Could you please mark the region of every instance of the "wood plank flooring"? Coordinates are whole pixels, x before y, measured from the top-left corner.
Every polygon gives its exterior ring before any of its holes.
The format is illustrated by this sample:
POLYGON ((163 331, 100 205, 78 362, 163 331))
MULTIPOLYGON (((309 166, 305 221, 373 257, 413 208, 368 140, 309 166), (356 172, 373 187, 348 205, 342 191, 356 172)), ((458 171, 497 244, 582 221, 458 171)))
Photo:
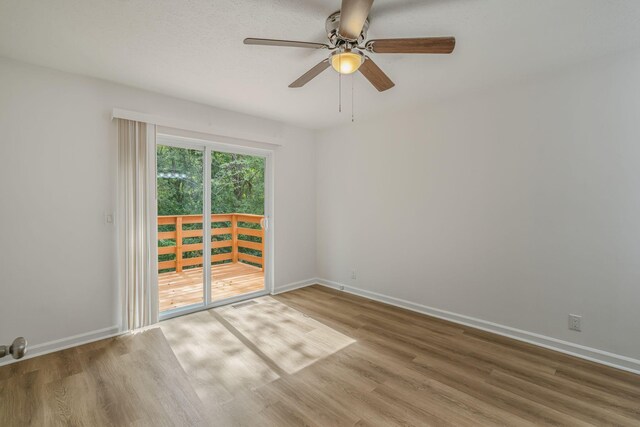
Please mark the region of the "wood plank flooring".
POLYGON ((599 365, 548 350, 318 286, 312 286, 272 297, 265 297, 239 305, 222 307, 162 322, 156 332, 109 340, 0 368, 0 419, 4 425, 150 425, 282 426, 446 425, 465 426, 494 425, 628 425, 640 426, 640 376, 599 365), (166 352, 169 346, 174 351, 159 357, 156 352, 166 352))
POLYGON ((0 426, 147 426, 201 425, 205 422, 203 405, 191 385, 187 376, 180 366, 160 329, 153 329, 143 332, 100 341, 0 367, 0 426))
MULTIPOLYGON (((219 300, 264 289, 264 272, 258 267, 240 262, 235 263, 217 264, 212 266, 211 294, 212 300, 219 300)), ((186 269, 181 272, 174 272, 162 273, 158 275, 159 289, 160 312, 203 302, 203 273, 201 268, 186 269)))

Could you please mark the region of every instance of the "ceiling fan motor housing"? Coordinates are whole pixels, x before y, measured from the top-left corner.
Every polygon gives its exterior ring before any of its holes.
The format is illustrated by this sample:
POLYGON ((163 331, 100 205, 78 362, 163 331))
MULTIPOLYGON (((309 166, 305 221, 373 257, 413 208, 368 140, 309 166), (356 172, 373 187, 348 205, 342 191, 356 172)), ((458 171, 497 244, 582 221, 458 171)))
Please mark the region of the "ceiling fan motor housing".
POLYGON ((351 45, 348 47, 354 47, 363 43, 366 38, 370 20, 366 19, 361 32, 357 40, 350 40, 343 37, 338 33, 338 31, 340 24, 340 11, 337 11, 328 17, 325 23, 325 27, 329 41, 334 46, 338 46, 346 44, 351 45))

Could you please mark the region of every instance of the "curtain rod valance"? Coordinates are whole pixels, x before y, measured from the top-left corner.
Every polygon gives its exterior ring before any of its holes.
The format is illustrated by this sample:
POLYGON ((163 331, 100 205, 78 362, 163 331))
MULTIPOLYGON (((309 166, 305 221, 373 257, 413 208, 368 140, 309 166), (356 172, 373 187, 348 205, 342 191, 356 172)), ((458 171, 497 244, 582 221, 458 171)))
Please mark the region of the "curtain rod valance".
POLYGON ((176 119, 172 119, 155 115, 126 110, 117 108, 113 108, 112 119, 118 118, 147 123, 170 128, 201 133, 217 136, 267 144, 275 146, 283 146, 282 138, 274 136, 257 135, 250 132, 234 130, 226 130, 214 126, 194 123, 176 119))

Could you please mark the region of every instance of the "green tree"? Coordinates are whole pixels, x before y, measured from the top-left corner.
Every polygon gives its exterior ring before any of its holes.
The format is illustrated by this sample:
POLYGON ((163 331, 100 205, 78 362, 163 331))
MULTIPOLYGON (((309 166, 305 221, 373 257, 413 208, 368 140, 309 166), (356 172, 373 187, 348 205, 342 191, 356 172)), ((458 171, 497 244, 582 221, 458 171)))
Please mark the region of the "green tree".
MULTIPOLYGON (((213 152, 211 164, 211 212, 216 214, 241 213, 264 215, 264 198, 265 158, 254 156, 217 152, 213 152)), ((157 170, 158 174, 157 185, 158 215, 201 215, 203 210, 203 155, 202 151, 159 145, 157 149, 157 170)), ((183 244, 202 243, 202 237, 184 238, 183 244)), ((201 229, 203 224, 184 224, 183 230, 201 229)), ((184 253, 185 258, 202 256, 202 250, 184 253)), ((174 246, 176 241, 169 239, 159 241, 159 246, 174 246)), ((259 256, 259 251, 239 247, 239 251, 259 256)), ((212 250, 212 254, 229 252, 231 248, 217 248, 212 250)), ((248 228, 259 228, 258 224, 241 222, 240 226, 248 228)), ((230 235, 214 235, 213 240, 230 240, 230 235)), ((160 261, 176 259, 174 254, 159 256, 160 261)), ((258 237, 240 235, 242 240, 261 241, 258 237)), ((173 231, 175 226, 160 226, 158 231, 173 231)), ((214 223, 213 227, 229 227, 230 223, 214 223)))
POLYGON ((265 162, 264 158, 253 156, 216 152, 212 156, 212 180, 211 184, 212 204, 212 213, 244 213, 264 215, 264 184, 265 162))

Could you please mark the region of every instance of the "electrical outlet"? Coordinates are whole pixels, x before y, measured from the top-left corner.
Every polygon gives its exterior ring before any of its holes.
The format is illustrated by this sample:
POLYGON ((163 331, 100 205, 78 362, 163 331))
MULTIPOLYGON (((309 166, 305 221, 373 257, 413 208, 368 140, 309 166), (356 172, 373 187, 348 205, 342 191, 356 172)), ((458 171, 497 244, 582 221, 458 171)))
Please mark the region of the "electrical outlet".
POLYGON ((569 329, 572 330, 580 332, 581 330, 581 321, 582 317, 579 315, 569 314, 569 329))
POLYGON ((357 279, 357 275, 355 270, 351 270, 351 278, 352 280, 356 280, 357 279))

